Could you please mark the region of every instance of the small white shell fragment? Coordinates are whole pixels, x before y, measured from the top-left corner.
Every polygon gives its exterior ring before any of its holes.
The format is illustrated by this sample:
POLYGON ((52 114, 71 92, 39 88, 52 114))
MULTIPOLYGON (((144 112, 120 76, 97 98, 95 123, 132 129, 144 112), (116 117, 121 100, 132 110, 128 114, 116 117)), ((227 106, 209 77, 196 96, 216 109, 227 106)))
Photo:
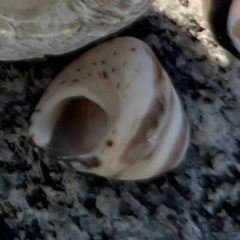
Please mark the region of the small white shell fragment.
POLYGON ((38 103, 32 116, 29 131, 29 137, 37 146, 58 157, 60 161, 78 171, 90 172, 107 177, 128 180, 143 179, 155 176, 172 168, 179 164, 187 148, 189 137, 189 126, 178 96, 168 76, 150 48, 143 41, 130 37, 122 37, 104 43, 87 52, 67 66, 51 83, 38 103))
POLYGON ((227 27, 229 36, 234 46, 238 51, 240 54, 240 0, 232 0, 228 15, 227 27))

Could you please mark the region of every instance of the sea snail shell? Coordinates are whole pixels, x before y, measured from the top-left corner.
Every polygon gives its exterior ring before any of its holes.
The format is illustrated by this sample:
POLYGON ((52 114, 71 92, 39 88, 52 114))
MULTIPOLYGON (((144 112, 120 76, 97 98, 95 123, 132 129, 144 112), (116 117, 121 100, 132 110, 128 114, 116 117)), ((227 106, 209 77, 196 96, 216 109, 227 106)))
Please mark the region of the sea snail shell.
POLYGON ((203 9, 205 16, 216 39, 221 45, 235 56, 235 57, 240 58, 240 0, 202 0, 203 5, 203 9))
POLYGON ((70 166, 77 170, 90 172, 107 177, 129 180, 148 178, 173 168, 180 162, 186 150, 189 137, 189 127, 178 96, 175 91, 168 76, 149 47, 143 42, 137 39, 129 37, 122 37, 104 43, 87 52, 69 65, 54 79, 40 100, 31 118, 31 124, 29 130, 29 136, 36 145, 57 157, 63 165, 70 166))

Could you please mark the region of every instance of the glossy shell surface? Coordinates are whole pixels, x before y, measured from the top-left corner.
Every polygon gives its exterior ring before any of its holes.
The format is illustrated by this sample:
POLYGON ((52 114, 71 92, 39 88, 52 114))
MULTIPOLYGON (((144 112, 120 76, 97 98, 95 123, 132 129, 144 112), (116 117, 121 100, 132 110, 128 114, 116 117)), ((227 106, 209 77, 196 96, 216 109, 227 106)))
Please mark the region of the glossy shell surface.
POLYGON ((46 90, 32 115, 29 136, 32 142, 52 155, 63 165, 81 171, 92 172, 106 177, 130 180, 148 178, 169 170, 179 164, 186 150, 189 137, 189 127, 179 98, 168 76, 150 48, 143 42, 137 39, 129 37, 122 37, 104 43, 87 52, 69 65, 57 76, 46 90))

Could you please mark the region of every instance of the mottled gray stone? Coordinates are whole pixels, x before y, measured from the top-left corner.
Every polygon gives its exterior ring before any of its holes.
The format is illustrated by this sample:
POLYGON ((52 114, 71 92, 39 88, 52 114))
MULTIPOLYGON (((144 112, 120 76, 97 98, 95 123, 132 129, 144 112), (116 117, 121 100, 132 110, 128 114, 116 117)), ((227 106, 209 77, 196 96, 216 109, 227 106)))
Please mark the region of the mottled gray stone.
POLYGON ((0 198, 4 198, 8 197, 9 193, 9 192, 11 189, 11 184, 8 179, 9 178, 4 177, 0 171, 0 198))
POLYGON ((85 215, 80 218, 80 226, 88 232, 92 232, 90 233, 95 236, 100 233, 101 233, 102 229, 100 223, 99 223, 97 218, 95 216, 91 215, 85 215))
POLYGON ((40 166, 40 165, 39 161, 38 163, 33 164, 31 170, 29 172, 29 176, 30 174, 31 178, 36 179, 41 179, 43 176, 42 170, 40 166))
POLYGON ((223 110, 224 115, 227 120, 236 126, 240 126, 240 112, 239 108, 233 111, 234 110, 223 110))
POLYGON ((69 223, 70 224, 65 224, 61 227, 57 233, 57 237, 55 238, 58 240, 90 240, 90 236, 85 232, 80 230, 76 225, 69 223))
POLYGON ((100 194, 96 196, 96 206, 101 213, 106 216, 112 218, 116 218, 119 214, 119 200, 116 196, 113 190, 105 188, 106 189, 101 190, 100 194))
POLYGON ((122 192, 121 197, 123 211, 128 211, 142 219, 144 219, 146 216, 148 212, 146 208, 139 203, 132 195, 127 192, 122 192), (127 209, 124 209, 125 208, 127 209))
POLYGON ((177 215, 176 211, 175 211, 171 209, 166 207, 165 205, 161 204, 161 205, 157 207, 155 212, 156 216, 157 216, 161 219, 165 221, 167 221, 169 216, 175 216, 177 215))
POLYGON ((11 162, 14 155, 14 154, 9 148, 6 143, 0 140, 0 160, 2 160, 4 162, 11 162))
POLYGON ((190 222, 186 223, 182 231, 181 230, 182 235, 182 239, 185 240, 191 239, 194 240, 202 240, 202 235, 201 231, 194 223, 190 222))

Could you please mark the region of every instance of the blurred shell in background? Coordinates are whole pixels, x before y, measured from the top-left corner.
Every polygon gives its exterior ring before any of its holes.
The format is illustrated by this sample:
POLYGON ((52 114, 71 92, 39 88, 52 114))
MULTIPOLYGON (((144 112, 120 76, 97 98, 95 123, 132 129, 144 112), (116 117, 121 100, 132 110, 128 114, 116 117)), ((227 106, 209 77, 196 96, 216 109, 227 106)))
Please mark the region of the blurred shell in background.
POLYGON ((47 54, 54 55, 65 53, 81 47, 95 40, 108 35, 121 29, 133 22, 147 10, 153 0, 33 0, 18 0, 17 2, 13 0, 0 0, 0 60, 15 60, 37 58, 42 57, 47 54))
POLYGON ((236 57, 240 59, 240 0, 202 0, 204 14, 214 35, 216 39, 224 48, 230 52, 236 57))

